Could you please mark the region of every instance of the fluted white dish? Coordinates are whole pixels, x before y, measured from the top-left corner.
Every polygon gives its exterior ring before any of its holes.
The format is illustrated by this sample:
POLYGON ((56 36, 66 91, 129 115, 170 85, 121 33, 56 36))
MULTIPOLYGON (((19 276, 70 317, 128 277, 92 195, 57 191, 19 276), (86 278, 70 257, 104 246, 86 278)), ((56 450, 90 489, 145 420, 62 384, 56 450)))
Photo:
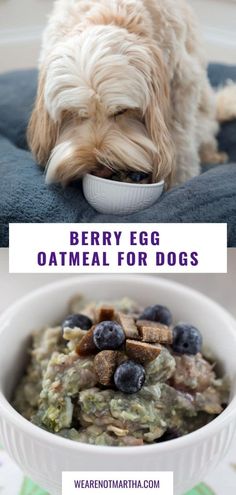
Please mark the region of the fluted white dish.
POLYGON ((151 206, 158 200, 162 193, 164 188, 164 181, 152 184, 128 183, 107 179, 95 176, 96 175, 86 174, 83 179, 83 188, 84 196, 93 208, 99 212, 105 214, 130 214, 142 210, 151 206))
POLYGON ((31 293, 11 306, 0 318, 0 440, 10 455, 27 475, 52 495, 59 495, 61 491, 61 474, 62 470, 121 471, 151 471, 162 470, 174 471, 174 495, 181 495, 201 481, 222 459, 228 450, 232 441, 236 426, 236 332, 235 323, 231 316, 220 306, 200 293, 181 285, 156 277, 139 276, 98 275, 76 277, 49 285, 31 293), (163 443, 140 447, 112 447, 94 446, 75 442, 49 433, 27 421, 13 409, 10 403, 13 390, 21 375, 25 365, 27 341, 33 329, 52 324, 65 316, 68 301, 78 292, 82 292, 88 299, 116 299, 125 296, 133 298, 143 305, 158 303, 167 305, 177 320, 187 321, 197 326, 202 332, 205 345, 210 348, 213 354, 231 380, 231 394, 230 403, 221 415, 204 427, 183 437, 163 443))

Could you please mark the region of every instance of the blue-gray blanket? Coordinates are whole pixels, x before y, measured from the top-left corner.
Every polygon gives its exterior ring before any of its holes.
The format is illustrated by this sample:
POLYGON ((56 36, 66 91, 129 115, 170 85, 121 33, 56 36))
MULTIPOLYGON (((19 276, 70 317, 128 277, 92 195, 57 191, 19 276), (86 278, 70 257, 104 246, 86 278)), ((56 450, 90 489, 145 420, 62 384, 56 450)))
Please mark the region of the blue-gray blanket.
MULTIPOLYGON (((8 73, 0 76, 0 246, 8 246, 8 224, 12 222, 159 222, 228 222, 228 247, 236 246, 236 121, 223 125, 219 136, 220 148, 228 153, 230 157, 230 164, 220 166, 204 168, 204 173, 181 186, 165 193, 155 206, 138 213, 119 217, 112 215, 101 215, 88 205, 83 195, 80 182, 64 189, 59 186, 49 186, 45 185, 43 172, 35 163, 31 154, 27 149, 25 133, 27 124, 35 96, 37 81, 37 70, 28 70, 8 73)), ((209 65, 209 76, 213 86, 217 86, 223 83, 228 79, 236 80, 236 67, 219 65, 209 65)))

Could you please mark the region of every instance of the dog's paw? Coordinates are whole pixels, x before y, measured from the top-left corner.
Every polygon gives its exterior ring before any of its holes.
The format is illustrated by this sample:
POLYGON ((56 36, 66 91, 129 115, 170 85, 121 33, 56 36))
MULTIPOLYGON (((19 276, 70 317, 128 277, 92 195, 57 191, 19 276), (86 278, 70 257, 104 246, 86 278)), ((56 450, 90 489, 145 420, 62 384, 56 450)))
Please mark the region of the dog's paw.
POLYGON ((208 160, 208 163, 219 164, 224 164, 228 163, 229 159, 229 157, 227 153, 218 151, 213 154, 212 155, 210 163, 208 160))
POLYGON ((219 151, 213 146, 209 142, 209 146, 208 144, 203 145, 200 151, 200 156, 202 165, 203 164, 224 164, 228 162, 229 161, 229 157, 227 153, 219 151))

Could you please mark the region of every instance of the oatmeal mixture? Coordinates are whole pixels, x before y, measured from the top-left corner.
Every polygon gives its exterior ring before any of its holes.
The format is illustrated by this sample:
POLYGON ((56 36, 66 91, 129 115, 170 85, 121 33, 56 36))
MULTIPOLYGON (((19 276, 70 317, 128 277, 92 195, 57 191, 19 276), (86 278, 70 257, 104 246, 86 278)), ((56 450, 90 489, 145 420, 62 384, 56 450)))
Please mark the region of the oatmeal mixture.
POLYGON ((176 438, 191 432, 207 424, 220 414, 228 401, 229 389, 226 378, 216 375, 215 363, 202 355, 202 337, 200 331, 189 323, 174 323, 169 309, 158 304, 142 309, 134 302, 127 299, 107 304, 86 303, 82 297, 76 297, 70 304, 69 313, 59 325, 42 329, 34 333, 29 347, 30 361, 24 375, 15 392, 14 405, 18 412, 33 423, 51 432, 76 441, 99 445, 120 446, 134 446, 160 442, 176 438))

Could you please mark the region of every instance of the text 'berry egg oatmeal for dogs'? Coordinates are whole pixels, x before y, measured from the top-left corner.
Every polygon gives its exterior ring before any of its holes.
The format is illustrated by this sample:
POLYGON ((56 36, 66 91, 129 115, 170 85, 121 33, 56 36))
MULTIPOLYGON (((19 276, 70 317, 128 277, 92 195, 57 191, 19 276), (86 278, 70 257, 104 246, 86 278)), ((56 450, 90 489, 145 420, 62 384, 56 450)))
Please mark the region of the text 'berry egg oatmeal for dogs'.
POLYGON ((188 323, 174 322, 172 315, 167 307, 158 304, 141 309, 136 303, 128 299, 106 303, 88 303, 79 296, 71 302, 68 315, 58 326, 45 328, 34 333, 29 350, 30 361, 24 375, 15 392, 14 407, 26 418, 35 424, 58 435, 80 442, 98 445, 117 446, 134 446, 166 441, 188 434, 207 424, 222 412, 229 400, 229 386, 227 378, 220 375, 213 359, 203 352, 201 331, 188 323))

